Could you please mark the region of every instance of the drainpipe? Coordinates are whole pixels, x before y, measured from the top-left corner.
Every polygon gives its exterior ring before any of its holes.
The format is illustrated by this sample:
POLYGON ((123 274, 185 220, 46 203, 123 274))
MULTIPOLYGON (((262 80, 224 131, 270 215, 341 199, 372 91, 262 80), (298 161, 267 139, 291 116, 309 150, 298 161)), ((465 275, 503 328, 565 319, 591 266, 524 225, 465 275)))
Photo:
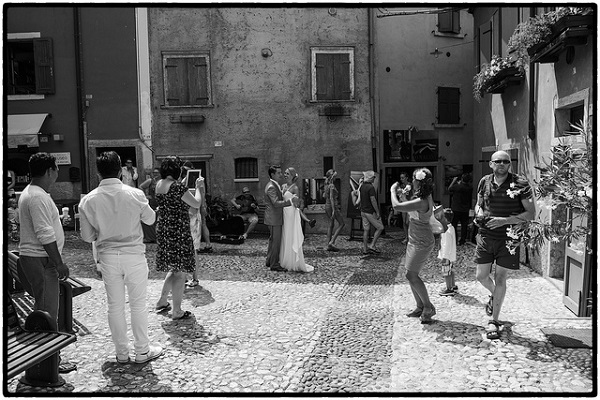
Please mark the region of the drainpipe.
MULTIPOLYGON (((376 116, 375 97, 375 79, 374 74, 375 68, 373 42, 374 41, 373 22, 373 13, 371 8, 368 8, 368 47, 369 69, 369 95, 371 119, 371 135, 372 161, 373 171, 380 172, 382 171, 378 171, 378 162, 377 151, 378 141, 377 139, 378 131, 377 127, 378 123, 376 116)), ((382 186, 380 185, 380 191, 382 186)))
MULTIPOLYGON (((536 114, 535 110, 536 106, 535 99, 536 101, 536 81, 537 77, 536 64, 534 63, 529 63, 529 117, 528 136, 531 140, 535 140, 536 136, 536 114)), ((532 8, 530 14, 534 15, 535 8, 532 8)))
POLYGON ((80 17, 80 7, 73 7, 74 23, 75 53, 76 86, 77 84, 77 103, 78 121, 80 137, 79 143, 80 147, 80 154, 82 158, 81 167, 81 179, 82 193, 89 193, 89 187, 88 172, 87 163, 89 158, 88 151, 87 124, 85 120, 85 106, 83 102, 84 94, 82 56, 81 30, 80 17))

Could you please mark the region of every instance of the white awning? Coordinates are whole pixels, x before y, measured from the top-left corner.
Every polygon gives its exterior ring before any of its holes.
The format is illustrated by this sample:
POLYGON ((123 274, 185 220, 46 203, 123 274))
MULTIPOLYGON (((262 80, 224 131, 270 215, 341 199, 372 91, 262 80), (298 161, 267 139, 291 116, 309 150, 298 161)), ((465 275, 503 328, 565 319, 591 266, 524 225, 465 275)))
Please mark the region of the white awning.
POLYGON ((49 113, 43 113, 41 114, 24 114, 8 115, 8 122, 7 143, 9 148, 16 148, 20 145, 25 145, 28 147, 39 147, 38 137, 42 125, 49 113))

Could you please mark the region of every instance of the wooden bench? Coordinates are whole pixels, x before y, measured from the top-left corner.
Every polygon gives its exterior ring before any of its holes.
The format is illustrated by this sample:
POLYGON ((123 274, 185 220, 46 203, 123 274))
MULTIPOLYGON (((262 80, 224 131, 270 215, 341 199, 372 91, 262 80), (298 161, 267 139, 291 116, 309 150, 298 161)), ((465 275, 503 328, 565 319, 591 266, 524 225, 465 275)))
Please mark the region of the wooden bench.
MULTIPOLYGON (((72 298, 91 290, 91 287, 74 277, 70 277, 65 281, 60 281, 58 326, 58 330, 62 332, 74 333, 72 314, 72 298)), ((19 253, 14 251, 8 251, 8 271, 13 282, 8 282, 9 286, 9 291, 15 293, 21 291, 26 291, 29 295, 33 296, 33 292, 29 284, 22 271, 19 259, 19 253)))
POLYGON ((65 381, 59 374, 59 350, 76 341, 76 335, 58 332, 56 324, 47 312, 39 310, 32 312, 26 319, 25 326, 22 327, 10 294, 4 289, 5 296, 4 305, 6 344, 5 361, 8 380, 22 372, 26 371, 20 382, 31 386, 52 387, 64 385, 65 381))

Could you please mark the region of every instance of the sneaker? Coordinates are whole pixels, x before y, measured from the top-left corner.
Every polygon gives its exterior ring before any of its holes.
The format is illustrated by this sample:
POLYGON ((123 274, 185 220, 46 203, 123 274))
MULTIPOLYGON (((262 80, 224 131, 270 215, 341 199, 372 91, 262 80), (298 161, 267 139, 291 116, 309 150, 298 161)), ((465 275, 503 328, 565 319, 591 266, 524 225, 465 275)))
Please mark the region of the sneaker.
POLYGON ((210 247, 206 247, 202 249, 198 250, 198 253, 212 253, 213 251, 212 246, 210 247))
POLYGON ((131 361, 129 355, 125 355, 121 356, 122 355, 118 355, 117 354, 116 359, 119 364, 126 364, 130 362, 131 361))
POLYGON ((195 279, 191 280, 186 282, 186 286, 190 287, 194 287, 199 285, 199 281, 195 279))
POLYGON ((149 346, 149 350, 147 353, 141 354, 136 354, 135 363, 141 364, 155 359, 159 357, 163 354, 163 349, 161 346, 157 345, 151 345, 149 346))
POLYGON ((456 294, 454 290, 452 289, 445 289, 439 292, 440 297, 441 296, 454 296, 456 294))
POLYGON ((456 293, 458 293, 458 286, 454 285, 452 288, 452 290, 456 293))
POLYGON ((340 249, 332 245, 328 245, 327 247, 327 251, 336 252, 340 251, 338 250, 340 249))

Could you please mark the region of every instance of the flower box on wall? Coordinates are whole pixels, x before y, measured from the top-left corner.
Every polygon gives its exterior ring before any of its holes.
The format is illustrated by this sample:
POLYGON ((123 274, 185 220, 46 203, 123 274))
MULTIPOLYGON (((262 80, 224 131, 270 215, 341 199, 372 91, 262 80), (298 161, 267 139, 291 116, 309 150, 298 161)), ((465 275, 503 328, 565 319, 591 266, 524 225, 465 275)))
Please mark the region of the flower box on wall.
POLYGON ((523 69, 515 66, 514 66, 503 69, 499 72, 485 84, 486 85, 482 88, 485 93, 503 93, 505 89, 509 86, 514 85, 518 85, 524 78, 524 74, 523 69))
POLYGON ((558 61, 560 54, 570 46, 577 46, 587 44, 588 36, 594 34, 594 27, 596 23, 595 15, 568 15, 561 18, 554 24, 551 27, 552 34, 542 42, 528 49, 531 62, 544 63, 554 63, 558 61))

